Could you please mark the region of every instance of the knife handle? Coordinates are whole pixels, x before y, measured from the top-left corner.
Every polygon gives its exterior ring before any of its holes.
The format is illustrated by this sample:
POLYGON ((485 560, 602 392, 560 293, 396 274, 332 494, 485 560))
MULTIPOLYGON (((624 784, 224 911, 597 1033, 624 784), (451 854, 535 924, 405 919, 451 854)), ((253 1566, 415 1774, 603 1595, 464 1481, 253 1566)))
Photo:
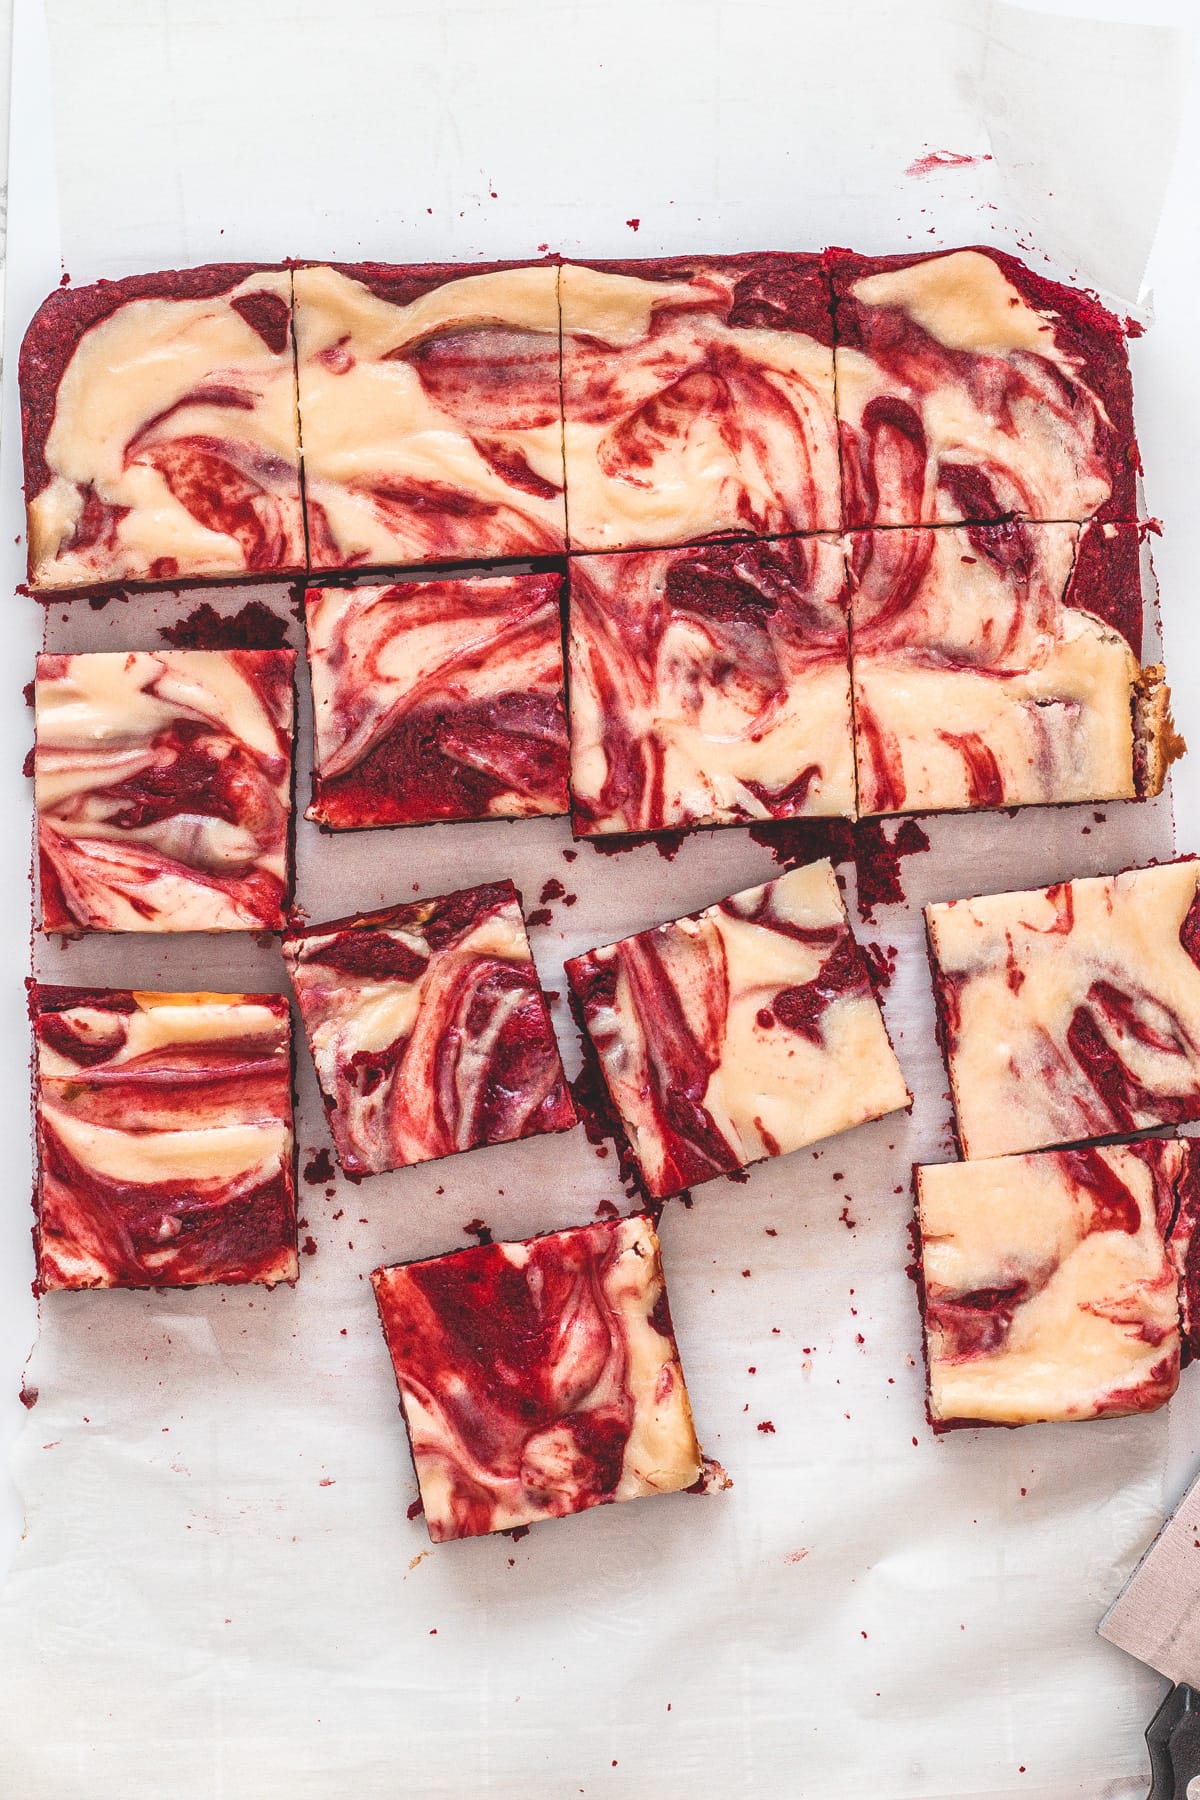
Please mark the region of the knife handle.
POLYGON ((1200 1778, 1200 1692, 1181 1682, 1166 1696, 1145 1734, 1151 1762, 1152 1784, 1147 1800, 1192 1800, 1200 1791, 1200 1781, 1194 1790, 1190 1784, 1200 1778))

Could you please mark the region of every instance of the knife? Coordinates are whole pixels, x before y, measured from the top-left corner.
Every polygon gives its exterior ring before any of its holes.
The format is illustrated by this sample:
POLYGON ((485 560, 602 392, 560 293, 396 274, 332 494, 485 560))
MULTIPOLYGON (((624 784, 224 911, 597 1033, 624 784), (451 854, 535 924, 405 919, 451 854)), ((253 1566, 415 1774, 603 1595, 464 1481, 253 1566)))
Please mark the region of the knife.
POLYGON ((1147 1800, 1200 1800, 1200 1479, 1196 1480, 1164 1527, 1097 1628, 1102 1637, 1166 1676, 1173 1685, 1145 1733, 1153 1778, 1147 1800))

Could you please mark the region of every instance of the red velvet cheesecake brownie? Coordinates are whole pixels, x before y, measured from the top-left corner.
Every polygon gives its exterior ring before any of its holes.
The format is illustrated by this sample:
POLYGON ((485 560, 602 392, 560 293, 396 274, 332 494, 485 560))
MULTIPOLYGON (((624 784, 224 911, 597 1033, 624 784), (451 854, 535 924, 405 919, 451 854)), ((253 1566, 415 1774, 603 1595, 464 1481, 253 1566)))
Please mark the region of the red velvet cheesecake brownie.
POLYGON ((284 939, 283 951, 308 1036, 340 1163, 351 1174, 376 1173, 487 1145, 570 1128, 576 1121, 547 1007, 532 960, 516 888, 504 881, 297 930, 284 939))
POLYGON ((508 264, 393 266, 298 267, 294 276, 300 413, 302 422, 310 567, 314 572, 353 566, 427 565, 458 560, 539 555, 562 550, 565 534, 556 266, 508 264))
POLYGON ((806 815, 854 816, 855 788, 848 665, 846 562, 836 539, 795 538, 571 558, 570 583, 571 771, 575 830, 582 835, 633 832, 806 815))
POLYGON ((254 573, 296 573, 306 567, 291 317, 291 279, 287 270, 230 265, 160 273, 56 291, 43 303, 24 338, 19 373, 24 441, 29 583, 35 590, 87 589, 111 583, 228 578, 254 573))
POLYGON ((383 1328, 394 1366, 429 1534, 434 1543, 519 1527, 611 1502, 688 1488, 703 1470, 671 1321, 655 1231, 644 1216, 578 1227, 523 1242, 480 1245, 426 1261, 376 1270, 372 1277, 383 1328))
POLYGON ((729 535, 762 536, 797 530, 837 530, 840 522, 838 455, 833 389, 832 318, 827 277, 817 256, 782 253, 564 265, 561 274, 564 430, 570 544, 574 550, 649 548, 729 535))
POLYGON ((559 813, 567 811, 567 729, 564 707, 559 575, 521 574, 502 577, 468 577, 381 587, 309 588, 305 600, 315 725, 314 792, 307 816, 337 828, 559 813))
POLYGON ((1183 1185, 1194 1180, 1192 1146, 1181 1140, 1150 1140, 1138 1144, 1054 1151, 919 1168, 917 1178, 929 1412, 935 1431, 974 1423, 1016 1425, 1042 1420, 1071 1420, 1155 1410, 1174 1394, 1180 1371, 1179 1277, 1167 1242, 1183 1185))
POLYGON ((1200 862, 1189 860, 1056 884, 1045 891, 1004 893, 929 906, 926 911, 939 1015, 963 1154, 978 1159, 1200 1119, 1200 862))
POLYGON ((1140 543, 1136 525, 1030 525, 1012 520, 1004 524, 859 532, 850 537, 855 725, 860 811, 863 815, 1125 798, 1160 792, 1167 765, 1183 748, 1173 729, 1162 667, 1141 668, 1137 657, 1141 636, 1140 543))
POLYGON ((656 1198, 797 1148, 908 1105, 910 1100, 828 859, 817 861, 693 914, 573 959, 566 965, 572 991, 648 1192, 656 1198))
POLYGON ((35 777, 43 930, 194 931, 283 929, 288 894, 294 651, 193 651, 164 649, 148 653, 42 654, 37 661, 35 777))
POLYGON ((1045 279, 1002 251, 974 247, 916 256, 865 257, 849 251, 829 251, 836 319, 837 394, 846 527, 994 521, 1011 515, 1036 520, 1134 519, 1138 462, 1125 331, 1090 294, 1045 279))
POLYGON ((153 993, 38 987, 33 994, 38 1175, 36 1236, 39 1286, 43 1289, 291 1282, 297 1275, 290 1020, 286 999, 268 994, 153 993))

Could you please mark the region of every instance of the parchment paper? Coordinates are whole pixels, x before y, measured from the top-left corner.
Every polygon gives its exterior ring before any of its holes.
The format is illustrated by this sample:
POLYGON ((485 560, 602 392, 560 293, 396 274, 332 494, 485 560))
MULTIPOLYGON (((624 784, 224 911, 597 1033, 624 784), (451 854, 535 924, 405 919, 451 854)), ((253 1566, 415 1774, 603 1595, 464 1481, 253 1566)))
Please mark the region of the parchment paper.
MULTIPOLYGON (((1172 852, 1168 802, 926 822, 932 849, 905 861, 907 902, 855 927, 896 956, 886 1010, 915 1109, 668 1205, 662 1227, 667 1280, 700 1435, 736 1482, 724 1495, 672 1497, 434 1551, 407 1508, 416 1491, 366 1274, 378 1262, 453 1248, 476 1217, 502 1237, 583 1221, 622 1194, 613 1165, 576 1132, 351 1184, 302 1184, 303 1237, 315 1242, 295 1290, 49 1296, 25 1383, 38 1394, 15 1458, 29 1529, 0 1605, 0 1797, 9 1800, 342 1800, 344 1796, 755 1796, 842 1800, 1137 1794, 1155 1681, 1095 1636, 1095 1623, 1160 1519, 1165 1417, 932 1438, 923 1420, 918 1318, 906 1266, 910 1163, 951 1154, 918 911, 925 900, 1088 873, 1172 852)), ((130 4, 105 17, 141 112, 90 88, 83 6, 53 5, 64 239, 74 279, 220 255, 354 252, 394 256, 559 248, 640 251, 842 241, 895 249, 917 233, 930 179, 948 190, 930 244, 997 228, 1065 260, 1088 249, 1091 277, 1135 303, 1170 145, 1170 35, 1070 26, 1077 85, 1069 135, 1036 105, 1041 55, 1058 30, 1007 7, 848 8, 431 6, 401 19, 389 9, 220 3, 198 10, 130 4), (1093 203, 1117 92, 1147 151, 1134 184, 1093 203), (932 148, 995 157, 919 179, 901 169, 932 148), (345 47, 371 32, 376 52, 349 68, 345 47), (1053 166, 1054 205, 1033 200, 1053 166)), ((697 835, 669 862, 647 847, 613 859, 572 843, 563 820, 325 836, 299 823, 299 898, 312 917, 512 874, 532 907, 552 875, 578 898, 532 936, 543 979, 557 991, 565 956, 769 877, 776 865, 742 830, 697 835)), ((278 950, 233 937, 39 943, 38 969, 74 983, 284 988, 278 950)), ((8 366, 28 312, 56 278, 28 85, 14 162, 8 366)), ((144 647, 199 595, 50 608, 46 642, 60 649, 144 647)), ((307 1055, 300 1053, 300 1164, 328 1140, 307 1055)), ((5 757, 12 891, 26 850, 28 797, 5 757)), ((10 542, 20 529, 9 383, 2 516, 10 542)), ((19 1002, 5 1013, 13 1092, 24 1083, 19 1002)), ((28 1186, 11 1182, 7 1243, 21 1243, 28 1186)), ((24 1157, 22 1094, 6 1115, 14 1162, 24 1157)), ((36 45, 21 40, 16 79, 37 85, 36 45)), ((307 695, 302 697, 300 794, 308 777, 307 695)), ((571 1068, 575 1039, 561 1003, 555 1014, 571 1068)))

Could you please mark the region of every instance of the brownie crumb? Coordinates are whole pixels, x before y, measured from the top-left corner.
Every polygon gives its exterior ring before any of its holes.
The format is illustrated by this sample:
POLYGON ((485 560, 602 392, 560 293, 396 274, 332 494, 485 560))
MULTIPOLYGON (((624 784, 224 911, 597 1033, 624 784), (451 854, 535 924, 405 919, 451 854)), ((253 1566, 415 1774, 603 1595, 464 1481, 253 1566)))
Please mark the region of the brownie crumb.
POLYGON ((159 633, 161 639, 170 646, 179 649, 211 650, 230 649, 274 649, 287 647, 287 624, 260 601, 249 601, 231 616, 222 616, 206 601, 174 625, 161 627, 159 633))
POLYGON ((313 1150, 303 1169, 303 1177, 307 1183, 318 1185, 333 1181, 337 1176, 328 1147, 313 1150))

